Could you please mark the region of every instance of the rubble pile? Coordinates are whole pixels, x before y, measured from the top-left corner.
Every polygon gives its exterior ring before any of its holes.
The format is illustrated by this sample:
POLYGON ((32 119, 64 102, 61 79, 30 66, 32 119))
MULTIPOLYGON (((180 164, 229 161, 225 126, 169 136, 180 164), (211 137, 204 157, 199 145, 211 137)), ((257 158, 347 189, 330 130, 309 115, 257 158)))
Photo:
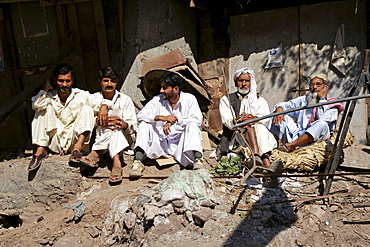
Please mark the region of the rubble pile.
POLYGON ((154 233, 164 233, 182 226, 184 227, 191 224, 202 228, 205 223, 213 214, 213 210, 219 203, 215 197, 213 191, 214 185, 209 173, 207 170, 203 169, 198 171, 185 170, 175 173, 152 189, 144 191, 136 198, 125 198, 118 196, 111 202, 109 215, 106 220, 103 232, 105 244, 123 243, 129 241, 141 242, 149 232, 154 233))

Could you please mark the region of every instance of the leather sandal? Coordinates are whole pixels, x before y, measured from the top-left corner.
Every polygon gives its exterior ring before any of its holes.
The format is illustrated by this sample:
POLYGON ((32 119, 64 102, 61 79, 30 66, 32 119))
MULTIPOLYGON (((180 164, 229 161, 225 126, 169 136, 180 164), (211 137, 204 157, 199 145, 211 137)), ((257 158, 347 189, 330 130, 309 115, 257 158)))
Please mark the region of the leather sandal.
POLYGON ((111 173, 110 172, 109 182, 112 183, 118 183, 122 181, 122 167, 120 167, 116 166, 118 167, 113 167, 111 173))
POLYGON ((280 145, 277 149, 282 152, 289 152, 288 147, 284 144, 282 145, 280 145))
POLYGON ((69 161, 73 163, 80 163, 82 157, 82 153, 81 152, 77 150, 73 150, 69 161))
POLYGON ((31 171, 36 169, 40 167, 41 163, 41 161, 45 158, 47 158, 47 153, 44 149, 43 153, 37 156, 35 155, 32 156, 32 159, 29 164, 28 171, 31 171))
POLYGON ((81 164, 91 167, 98 167, 98 163, 100 159, 99 155, 95 154, 91 152, 85 157, 80 159, 80 164, 81 164))

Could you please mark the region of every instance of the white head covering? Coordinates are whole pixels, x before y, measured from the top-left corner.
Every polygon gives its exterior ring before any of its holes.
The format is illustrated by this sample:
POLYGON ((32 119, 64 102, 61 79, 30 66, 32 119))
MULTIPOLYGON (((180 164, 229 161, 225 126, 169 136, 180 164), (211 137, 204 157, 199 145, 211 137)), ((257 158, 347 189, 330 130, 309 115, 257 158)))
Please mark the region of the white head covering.
POLYGON ((250 114, 255 115, 258 107, 257 96, 257 86, 255 78, 254 71, 250 68, 246 67, 236 71, 234 74, 234 79, 235 85, 237 85, 237 81, 240 75, 245 74, 249 74, 251 78, 251 84, 250 91, 248 95, 248 103, 246 106, 247 114, 250 114))

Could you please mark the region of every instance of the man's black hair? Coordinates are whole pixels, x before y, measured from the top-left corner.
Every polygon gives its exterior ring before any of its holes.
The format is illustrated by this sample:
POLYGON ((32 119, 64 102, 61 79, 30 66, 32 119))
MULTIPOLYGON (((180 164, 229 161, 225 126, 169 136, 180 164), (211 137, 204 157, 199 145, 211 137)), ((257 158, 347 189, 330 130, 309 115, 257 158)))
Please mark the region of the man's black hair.
POLYGON ((53 76, 56 80, 57 79, 59 75, 65 75, 69 73, 71 73, 73 79, 75 79, 75 74, 72 68, 73 67, 71 67, 65 63, 59 63, 53 70, 53 76))
POLYGON ((183 84, 183 80, 181 76, 175 73, 171 72, 165 74, 160 78, 160 82, 164 82, 172 87, 178 86, 181 90, 183 84))
POLYGON ((53 80, 50 82, 53 87, 55 88, 57 85, 56 80, 58 79, 59 75, 66 75, 69 73, 71 73, 72 78, 75 84, 75 73, 71 67, 65 63, 61 63, 57 65, 56 66, 52 72, 54 80, 53 80))
POLYGON ((118 76, 116 72, 114 71, 112 67, 104 67, 106 68, 102 68, 99 72, 99 79, 102 80, 104 78, 109 78, 113 81, 118 81, 118 76))

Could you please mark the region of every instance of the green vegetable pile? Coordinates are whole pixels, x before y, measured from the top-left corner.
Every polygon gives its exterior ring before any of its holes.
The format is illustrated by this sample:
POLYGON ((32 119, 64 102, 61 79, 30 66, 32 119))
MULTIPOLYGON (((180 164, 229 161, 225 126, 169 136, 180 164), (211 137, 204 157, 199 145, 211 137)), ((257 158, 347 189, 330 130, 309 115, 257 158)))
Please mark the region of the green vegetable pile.
POLYGON ((230 155, 231 156, 223 156, 220 161, 215 167, 210 170, 210 172, 214 174, 216 173, 220 175, 238 175, 241 173, 239 157, 235 155, 234 156, 230 155))

